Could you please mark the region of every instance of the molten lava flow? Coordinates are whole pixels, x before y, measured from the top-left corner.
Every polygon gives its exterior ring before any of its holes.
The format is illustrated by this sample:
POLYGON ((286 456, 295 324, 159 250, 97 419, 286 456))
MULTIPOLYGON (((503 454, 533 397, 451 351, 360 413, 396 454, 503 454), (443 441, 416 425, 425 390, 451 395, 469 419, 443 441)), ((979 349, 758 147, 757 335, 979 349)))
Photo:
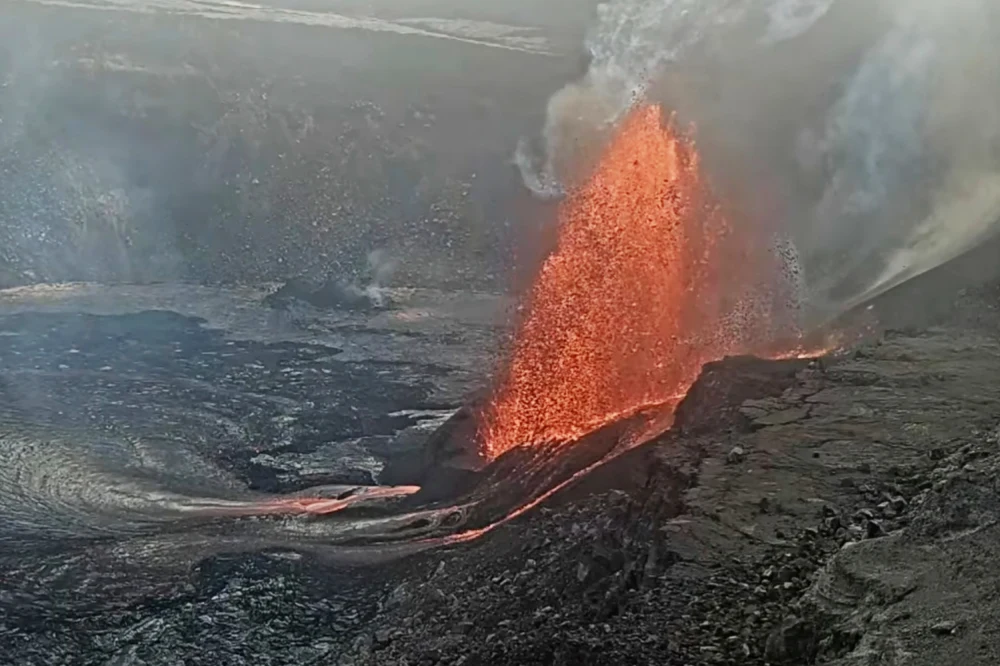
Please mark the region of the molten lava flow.
POLYGON ((711 200, 699 173, 699 158, 693 142, 663 124, 658 106, 642 106, 632 111, 586 184, 569 195, 560 212, 558 246, 543 264, 528 297, 509 363, 485 412, 480 432, 484 453, 490 460, 522 444, 573 440, 611 421, 652 405, 675 405, 694 381, 704 363, 751 348, 772 336, 774 322, 773 253, 736 234, 711 200))

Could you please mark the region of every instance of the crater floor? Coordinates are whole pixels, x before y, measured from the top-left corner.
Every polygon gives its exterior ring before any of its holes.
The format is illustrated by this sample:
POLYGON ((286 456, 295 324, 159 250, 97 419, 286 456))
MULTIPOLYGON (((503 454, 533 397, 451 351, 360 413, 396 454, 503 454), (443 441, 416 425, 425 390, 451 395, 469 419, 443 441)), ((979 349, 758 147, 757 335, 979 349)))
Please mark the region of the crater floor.
POLYGON ((333 518, 212 514, 220 506, 244 506, 314 489, 377 483, 388 462, 422 453, 429 434, 484 384, 506 303, 494 296, 421 291, 395 291, 392 308, 372 314, 262 308, 263 291, 211 289, 179 285, 116 288, 64 285, 0 292, 0 501, 0 663, 21 664, 668 664, 996 664, 998 659, 996 580, 992 565, 997 546, 1000 343, 988 317, 950 327, 890 332, 841 356, 811 362, 728 359, 709 366, 679 408, 674 430, 608 463, 530 512, 473 541, 371 566, 345 565, 323 551, 333 518))

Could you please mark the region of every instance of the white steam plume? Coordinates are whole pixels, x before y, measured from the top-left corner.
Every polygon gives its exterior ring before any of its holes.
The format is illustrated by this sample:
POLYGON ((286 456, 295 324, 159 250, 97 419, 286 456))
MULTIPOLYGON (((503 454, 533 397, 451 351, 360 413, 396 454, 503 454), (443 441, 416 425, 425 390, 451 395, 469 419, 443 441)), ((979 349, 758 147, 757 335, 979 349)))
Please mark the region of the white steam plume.
POLYGON ((865 55, 842 96, 829 113, 824 158, 835 166, 820 202, 809 217, 802 236, 809 237, 807 262, 814 301, 820 313, 830 316, 871 299, 901 283, 957 257, 996 231, 1000 213, 1000 154, 996 149, 1000 133, 1000 87, 988 62, 997 62, 996 29, 987 0, 961 0, 950 4, 922 1, 892 3, 890 30, 865 55))
POLYGON ((834 0, 764 0, 755 4, 731 0, 612 0, 598 6, 596 20, 587 37, 586 47, 591 59, 588 71, 582 79, 567 85, 550 99, 542 135, 543 153, 533 155, 529 141, 520 142, 514 158, 526 186, 539 197, 552 198, 562 195, 565 180, 572 178, 581 161, 585 162, 600 145, 605 133, 637 99, 645 95, 648 88, 668 64, 677 62, 715 33, 762 11, 767 20, 765 31, 760 37, 761 43, 774 43, 800 36, 829 10, 834 0))
POLYGON ((398 261, 392 257, 383 249, 379 248, 370 252, 367 257, 370 280, 369 284, 362 291, 375 307, 385 307, 388 300, 388 286, 398 267, 398 261))
MULTIPOLYGON (((737 209, 766 198, 772 219, 763 221, 760 234, 791 239, 800 261, 809 317, 819 323, 964 253, 997 231, 1000 214, 1000 84, 994 69, 1000 58, 1000 5, 992 0, 612 0, 601 5, 586 45, 592 59, 587 73, 552 96, 535 153, 530 142, 522 142, 515 157, 527 187, 541 197, 556 197, 593 162, 619 119, 639 97, 667 96, 673 108, 696 123, 708 173, 723 194, 737 197, 737 209)), ((762 224, 760 211, 736 221, 740 224, 762 224)))

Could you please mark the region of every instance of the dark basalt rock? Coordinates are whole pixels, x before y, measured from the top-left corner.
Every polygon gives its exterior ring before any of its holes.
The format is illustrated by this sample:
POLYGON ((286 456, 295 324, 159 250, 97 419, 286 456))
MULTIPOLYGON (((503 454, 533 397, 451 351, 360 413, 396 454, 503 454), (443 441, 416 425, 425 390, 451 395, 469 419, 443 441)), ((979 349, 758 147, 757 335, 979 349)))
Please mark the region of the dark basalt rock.
POLYGON ((812 622, 798 618, 790 618, 777 628, 769 635, 766 645, 766 656, 772 663, 785 664, 805 664, 810 663, 815 659, 818 644, 816 632, 816 628, 812 622))
POLYGON ((264 304, 276 309, 286 309, 297 301, 319 309, 336 309, 360 311, 368 311, 380 309, 380 305, 364 290, 348 282, 340 280, 327 281, 316 287, 305 280, 293 279, 288 281, 264 299, 264 304))
POLYGON ((741 406, 748 398, 775 397, 794 384, 798 373, 808 367, 809 361, 796 359, 780 361, 772 361, 753 357, 746 356, 730 358, 707 364, 699 377, 677 409, 675 427, 680 432, 689 436, 717 429, 724 425, 744 425, 748 417, 740 412, 741 406))

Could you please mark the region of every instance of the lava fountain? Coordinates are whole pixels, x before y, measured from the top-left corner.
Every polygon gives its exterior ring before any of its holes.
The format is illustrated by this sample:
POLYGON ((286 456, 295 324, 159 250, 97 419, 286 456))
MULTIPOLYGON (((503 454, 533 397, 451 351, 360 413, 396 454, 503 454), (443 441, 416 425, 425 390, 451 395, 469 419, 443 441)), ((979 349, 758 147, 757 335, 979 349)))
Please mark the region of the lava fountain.
POLYGON ((572 441, 610 422, 659 404, 669 411, 684 396, 706 362, 763 348, 789 321, 790 290, 782 281, 782 258, 772 240, 734 228, 714 200, 700 170, 699 156, 693 140, 663 121, 663 111, 656 105, 640 105, 625 119, 591 175, 569 194, 560 209, 557 247, 543 263, 525 302, 508 363, 499 378, 494 397, 483 412, 479 433, 483 454, 491 460, 520 445, 572 441))

